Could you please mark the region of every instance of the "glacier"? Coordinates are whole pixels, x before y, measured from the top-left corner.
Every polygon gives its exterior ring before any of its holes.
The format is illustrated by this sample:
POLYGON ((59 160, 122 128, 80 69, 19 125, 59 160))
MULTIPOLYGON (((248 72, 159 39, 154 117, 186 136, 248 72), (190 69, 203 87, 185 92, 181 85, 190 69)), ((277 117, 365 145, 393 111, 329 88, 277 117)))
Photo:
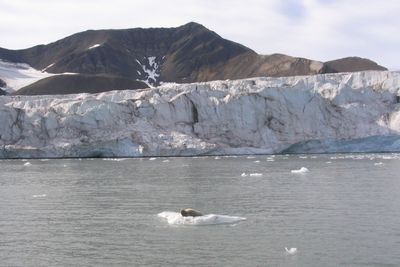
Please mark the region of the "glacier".
POLYGON ((0 96, 0 158, 106 157, 142 157, 243 154, 308 153, 351 152, 400 152, 400 72, 380 71, 365 72, 329 74, 275 78, 266 77, 187 84, 167 84, 154 88, 139 90, 112 91, 104 93, 48 96, 0 96))

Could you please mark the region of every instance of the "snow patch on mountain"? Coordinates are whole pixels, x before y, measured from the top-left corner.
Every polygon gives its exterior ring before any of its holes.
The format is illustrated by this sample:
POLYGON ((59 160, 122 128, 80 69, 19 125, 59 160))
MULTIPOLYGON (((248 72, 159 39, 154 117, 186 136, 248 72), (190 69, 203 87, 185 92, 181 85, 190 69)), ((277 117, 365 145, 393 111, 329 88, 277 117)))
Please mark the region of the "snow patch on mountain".
POLYGON ((96 44, 94 45, 93 45, 87 48, 89 50, 96 48, 101 46, 101 44, 96 44))
MULTIPOLYGON (((156 57, 154 56, 146 57, 147 61, 144 65, 138 60, 136 58, 136 61, 141 67, 145 75, 144 79, 140 80, 151 86, 155 86, 158 82, 157 78, 160 76, 160 72, 159 65, 156 61, 156 57)), ((138 71, 139 75, 141 75, 140 71, 139 73, 138 71)))
POLYGON ((33 68, 29 65, 25 63, 15 63, 4 61, 0 59, 0 79, 6 82, 7 86, 5 89, 9 94, 21 88, 37 81, 44 78, 54 75, 43 71, 37 70, 33 68))
POLYGON ((370 71, 366 72, 275 78, 256 78, 241 80, 186 84, 168 84, 155 88, 139 90, 114 91, 97 94, 86 94, 51 96, 36 96, 0 97, 0 158, 30 157, 92 157, 173 156, 236 154, 336 152, 400 152, 400 72, 384 72, 370 71))
POLYGON ((46 72, 46 70, 54 66, 56 64, 54 63, 53 63, 49 65, 48 66, 41 70, 41 72, 46 72))

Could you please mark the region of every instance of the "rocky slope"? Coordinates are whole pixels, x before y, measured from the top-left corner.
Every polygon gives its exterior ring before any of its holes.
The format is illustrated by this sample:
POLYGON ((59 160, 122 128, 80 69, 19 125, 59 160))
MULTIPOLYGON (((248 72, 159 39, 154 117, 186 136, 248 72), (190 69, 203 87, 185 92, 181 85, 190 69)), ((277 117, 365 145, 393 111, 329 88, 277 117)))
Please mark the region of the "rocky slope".
POLYGON ((96 93, 113 90, 136 89, 141 89, 148 88, 147 84, 132 79, 111 75, 99 74, 95 75, 81 74, 73 74, 63 75, 61 74, 42 79, 21 89, 14 93, 14 95, 42 95, 49 94, 47 95, 62 94, 87 93, 96 93))
POLYGON ((119 76, 146 82, 151 85, 158 85, 162 82, 173 82, 182 83, 208 81, 222 79, 236 79, 263 76, 282 76, 305 75, 330 72, 369 70, 386 70, 368 59, 350 58, 327 64, 303 58, 298 58, 280 54, 266 55, 260 55, 245 46, 222 38, 217 34, 201 25, 193 22, 176 28, 154 28, 146 29, 138 28, 123 30, 92 30, 78 33, 47 45, 41 45, 22 50, 9 50, 0 48, 0 59, 12 62, 21 62, 26 63, 38 70, 54 73, 106 74, 119 76))
POLYGON ((400 151, 400 72, 360 72, 279 78, 260 78, 231 81, 219 81, 179 85, 167 84, 157 88, 132 91, 115 91, 96 94, 83 94, 59 96, 0 96, 0 158, 31 157, 90 157, 199 155, 302 152, 343 152, 400 151))

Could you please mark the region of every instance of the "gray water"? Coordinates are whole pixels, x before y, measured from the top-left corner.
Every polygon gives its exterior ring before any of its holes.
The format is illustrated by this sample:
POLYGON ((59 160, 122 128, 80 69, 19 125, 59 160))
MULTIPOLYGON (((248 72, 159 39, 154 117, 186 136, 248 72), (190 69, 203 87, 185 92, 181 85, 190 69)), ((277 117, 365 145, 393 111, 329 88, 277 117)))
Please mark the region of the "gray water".
POLYGON ((30 160, 31 165, 25 167, 26 161, 16 160, 0 161, 0 266, 400 266, 400 156, 396 154, 358 154, 351 155, 275 156, 272 162, 267 156, 241 157, 168 158, 148 159, 128 159, 120 161, 98 159, 66 160, 30 160), (191 207, 204 212, 246 217, 246 221, 233 225, 189 226, 170 225, 156 215, 163 211, 177 211, 184 207, 191 207), (311 171, 305 174, 292 174, 291 170, 305 166, 311 171), (284 247, 296 247, 299 252, 288 256, 284 247), (262 176, 240 176, 244 173, 262 173, 262 176))

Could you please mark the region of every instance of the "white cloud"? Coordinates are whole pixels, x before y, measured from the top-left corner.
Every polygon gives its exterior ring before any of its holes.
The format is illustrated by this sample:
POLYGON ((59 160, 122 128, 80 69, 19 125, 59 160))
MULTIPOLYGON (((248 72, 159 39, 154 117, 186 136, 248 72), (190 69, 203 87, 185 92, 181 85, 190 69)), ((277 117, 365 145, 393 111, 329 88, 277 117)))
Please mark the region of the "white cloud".
POLYGON ((0 0, 0 36, 0 47, 13 48, 24 48, 38 44, 51 42, 77 32, 89 29, 146 27, 167 27, 178 26, 190 21, 196 21, 215 31, 223 37, 243 44, 262 54, 281 53, 321 60, 325 60, 354 55, 370 58, 385 66, 400 69, 400 36, 398 32, 400 25, 400 1, 396 0, 297 0, 268 0, 213 0, 171 0, 167 1, 91 0, 80 1, 76 0, 32 0, 0 0))

